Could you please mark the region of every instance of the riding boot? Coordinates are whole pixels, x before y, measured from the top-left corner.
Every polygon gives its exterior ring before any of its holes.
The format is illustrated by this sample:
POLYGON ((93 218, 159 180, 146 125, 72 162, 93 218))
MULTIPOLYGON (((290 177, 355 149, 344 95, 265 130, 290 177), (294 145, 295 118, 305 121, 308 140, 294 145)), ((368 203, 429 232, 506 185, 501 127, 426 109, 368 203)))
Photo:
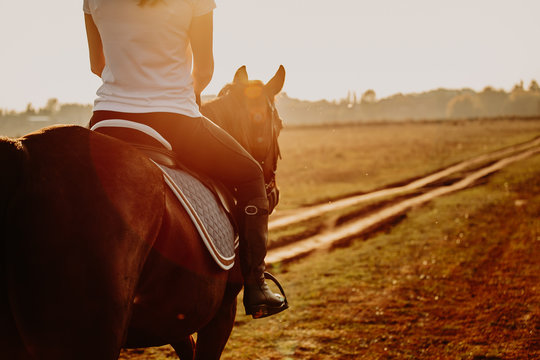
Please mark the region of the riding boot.
POLYGON ((244 213, 242 217, 240 245, 240 259, 243 277, 244 277, 244 295, 243 299, 246 315, 251 315, 256 319, 272 315, 280 312, 288 308, 287 300, 282 296, 271 291, 266 283, 264 274, 266 250, 268 233, 268 203, 267 199, 256 199, 243 204, 240 208, 244 213))

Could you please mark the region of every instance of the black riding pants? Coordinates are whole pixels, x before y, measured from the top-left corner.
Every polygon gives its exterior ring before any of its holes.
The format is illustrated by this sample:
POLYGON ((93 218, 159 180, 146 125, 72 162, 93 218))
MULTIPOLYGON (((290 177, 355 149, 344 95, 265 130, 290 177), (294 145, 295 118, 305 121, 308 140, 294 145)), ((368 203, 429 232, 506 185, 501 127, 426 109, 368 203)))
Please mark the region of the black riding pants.
POLYGON ((119 119, 137 122, 151 127, 162 135, 171 145, 173 150, 181 162, 194 171, 200 172, 209 177, 217 179, 231 189, 237 189, 238 202, 247 203, 255 199, 259 200, 266 199, 266 195, 263 172, 261 167, 251 155, 229 134, 205 117, 195 118, 173 113, 128 113, 108 111, 95 111, 90 122, 90 127, 100 121, 110 119, 119 119))

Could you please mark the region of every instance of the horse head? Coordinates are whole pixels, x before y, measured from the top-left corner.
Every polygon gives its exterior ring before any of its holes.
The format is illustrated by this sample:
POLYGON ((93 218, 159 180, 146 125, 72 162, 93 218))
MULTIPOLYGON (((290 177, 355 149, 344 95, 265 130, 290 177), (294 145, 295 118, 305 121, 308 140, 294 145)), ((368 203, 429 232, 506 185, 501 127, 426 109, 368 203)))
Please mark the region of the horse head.
POLYGON ((242 66, 236 72, 232 83, 227 85, 221 90, 216 99, 204 104, 201 108, 202 113, 233 136, 253 157, 262 166, 267 194, 270 204, 271 212, 279 201, 279 190, 276 184, 275 177, 277 162, 281 155, 278 143, 278 137, 283 126, 282 121, 275 106, 275 97, 282 89, 285 77, 285 69, 281 65, 271 80, 265 84, 258 80, 249 80, 246 67, 242 66))

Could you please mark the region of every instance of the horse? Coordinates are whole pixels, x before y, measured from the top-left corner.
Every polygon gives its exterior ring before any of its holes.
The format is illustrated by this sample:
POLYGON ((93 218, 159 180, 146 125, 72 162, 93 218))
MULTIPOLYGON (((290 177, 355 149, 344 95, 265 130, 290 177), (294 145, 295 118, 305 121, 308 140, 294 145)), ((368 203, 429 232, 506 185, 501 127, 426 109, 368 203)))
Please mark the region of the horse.
MULTIPOLYGON (((0 229, 1 233, 0 280, 0 359, 110 360, 118 358, 122 348, 152 347, 170 344, 181 359, 219 359, 232 330, 236 313, 236 298, 243 285, 238 260, 228 272, 218 267, 209 255, 188 215, 168 189, 158 168, 144 153, 124 141, 76 125, 61 125, 45 128, 17 139, 0 138, 0 229)), ((280 151, 276 141, 283 123, 275 108, 275 95, 280 92, 284 82, 285 71, 282 65, 267 84, 249 79, 244 65, 236 71, 232 84, 225 86, 216 99, 202 105, 201 111, 238 140, 263 167, 268 195, 273 208, 280 199, 274 176, 280 151)))

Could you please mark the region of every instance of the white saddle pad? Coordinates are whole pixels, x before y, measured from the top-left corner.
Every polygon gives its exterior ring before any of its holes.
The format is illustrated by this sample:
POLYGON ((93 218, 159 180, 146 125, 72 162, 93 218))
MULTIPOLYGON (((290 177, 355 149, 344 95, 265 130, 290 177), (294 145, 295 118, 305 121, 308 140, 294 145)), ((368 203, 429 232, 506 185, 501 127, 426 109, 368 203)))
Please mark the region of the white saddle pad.
POLYGON ((171 168, 155 163, 162 171, 166 182, 190 216, 209 252, 219 266, 225 270, 231 269, 234 264, 235 249, 238 244, 233 227, 225 211, 212 192, 198 180, 189 174, 181 170, 171 168))
MULTIPOLYGON (((233 227, 225 211, 212 192, 198 180, 184 171, 167 167, 154 162, 162 171, 166 182, 190 216, 209 252, 219 266, 227 271, 234 265, 235 249, 238 245, 238 240, 235 236, 233 227)), ((172 150, 171 144, 154 129, 146 125, 123 119, 110 119, 101 121, 94 125, 91 130, 107 127, 126 128, 139 131, 155 139, 167 149, 172 150)))

